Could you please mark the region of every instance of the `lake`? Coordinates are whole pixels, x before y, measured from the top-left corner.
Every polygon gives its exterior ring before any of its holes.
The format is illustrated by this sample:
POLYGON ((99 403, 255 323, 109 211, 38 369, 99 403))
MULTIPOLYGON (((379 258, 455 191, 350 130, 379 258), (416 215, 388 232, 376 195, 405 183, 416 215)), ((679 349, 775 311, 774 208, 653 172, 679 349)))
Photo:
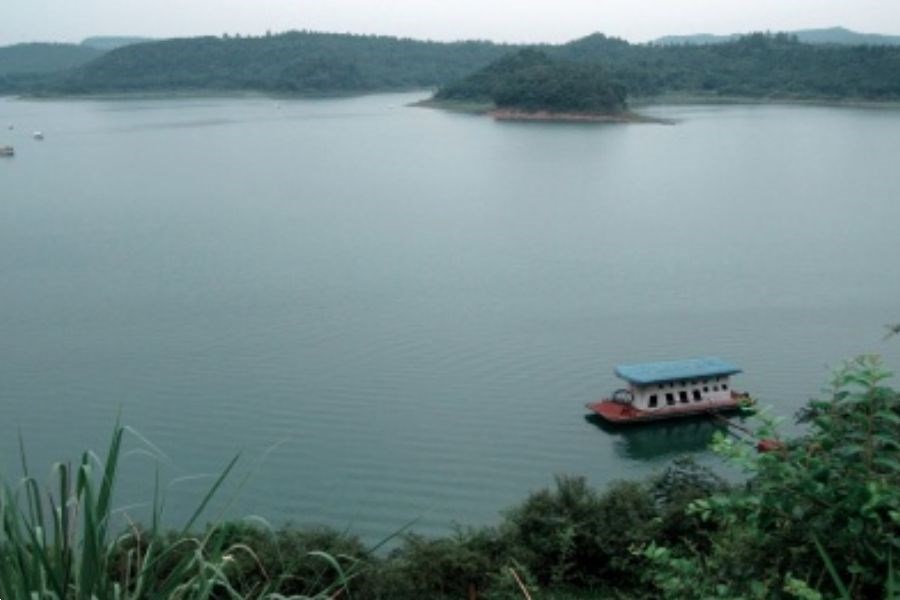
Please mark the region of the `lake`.
POLYGON ((828 383, 830 369, 861 353, 881 353, 890 367, 900 367, 900 337, 883 342, 884 324, 900 320, 900 110, 796 106, 674 106, 643 109, 676 125, 513 123, 407 106, 424 94, 394 94, 342 99, 205 98, 45 101, 0 99, 0 144, 15 144, 17 155, 0 163, 0 466, 16 475, 19 431, 24 436, 32 469, 43 481, 53 460, 76 460, 84 447, 103 452, 117 415, 140 435, 129 435, 118 504, 141 519, 157 466, 166 485, 168 519, 175 525, 188 516, 215 474, 239 451, 242 461, 211 515, 261 515, 274 523, 327 524, 376 540, 415 518, 422 533, 445 534, 453 522, 474 525, 497 522, 498 513, 564 473, 585 475, 593 485, 660 472, 674 456, 693 451, 704 464, 720 464, 704 448, 715 428, 703 421, 610 432, 585 419, 585 404, 617 388, 615 364, 718 354, 744 368, 734 384, 787 417, 828 383))

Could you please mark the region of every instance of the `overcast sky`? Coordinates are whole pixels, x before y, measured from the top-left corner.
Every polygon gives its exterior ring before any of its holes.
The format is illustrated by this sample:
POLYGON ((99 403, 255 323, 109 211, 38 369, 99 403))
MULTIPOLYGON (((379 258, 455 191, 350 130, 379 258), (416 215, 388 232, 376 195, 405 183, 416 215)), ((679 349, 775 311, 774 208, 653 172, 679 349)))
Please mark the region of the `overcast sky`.
POLYGON ((598 31, 640 43, 666 34, 723 33, 827 27, 839 25, 863 32, 900 34, 900 0, 385 0, 377 1, 361 0, 0 0, 0 45, 29 41, 78 41, 90 35, 137 35, 153 37, 174 37, 226 33, 256 34, 301 29, 335 32, 370 33, 439 40, 476 39, 515 42, 564 42, 598 31))

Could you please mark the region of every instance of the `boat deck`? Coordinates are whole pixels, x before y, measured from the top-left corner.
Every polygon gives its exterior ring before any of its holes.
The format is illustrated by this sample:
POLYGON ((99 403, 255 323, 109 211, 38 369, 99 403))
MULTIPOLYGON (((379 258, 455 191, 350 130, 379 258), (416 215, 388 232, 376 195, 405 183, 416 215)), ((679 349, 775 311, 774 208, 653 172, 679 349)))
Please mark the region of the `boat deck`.
POLYGON ((741 392, 732 391, 729 399, 722 401, 706 401, 691 403, 683 403, 651 410, 641 410, 631 405, 606 399, 585 405, 589 409, 605 420, 611 423, 624 424, 718 413, 738 410, 752 402, 749 395, 741 392))

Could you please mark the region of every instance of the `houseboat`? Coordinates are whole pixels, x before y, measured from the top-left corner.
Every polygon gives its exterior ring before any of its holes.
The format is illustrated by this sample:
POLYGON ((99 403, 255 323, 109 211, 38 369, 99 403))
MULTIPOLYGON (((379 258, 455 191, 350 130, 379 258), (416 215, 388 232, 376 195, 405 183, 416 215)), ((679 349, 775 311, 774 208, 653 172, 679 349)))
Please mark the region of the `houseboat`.
POLYGON ((587 404, 587 408, 608 422, 622 424, 714 413, 736 410, 751 403, 748 395, 731 389, 730 377, 741 372, 735 365, 715 357, 705 357, 685 360, 623 365, 615 368, 616 375, 628 383, 628 387, 614 391, 611 397, 587 404))
POLYGON ((5 145, 0 145, 0 156, 14 156, 15 152, 13 147, 5 145))

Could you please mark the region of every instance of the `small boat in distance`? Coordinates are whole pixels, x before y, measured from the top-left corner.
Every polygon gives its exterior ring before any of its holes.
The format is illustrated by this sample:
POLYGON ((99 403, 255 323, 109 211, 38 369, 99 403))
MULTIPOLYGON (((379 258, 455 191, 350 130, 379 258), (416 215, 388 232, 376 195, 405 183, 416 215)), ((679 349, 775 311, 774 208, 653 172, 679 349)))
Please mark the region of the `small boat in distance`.
POLYGON ((33 138, 36 140, 43 140, 44 138, 44 134, 40 131, 35 131, 33 134, 33 138))
POLYGON ((14 156, 15 154, 14 147, 10 146, 0 145, 0 156, 14 156))
POLYGON ((742 371, 731 363, 714 357, 705 357, 684 360, 647 363, 619 366, 615 368, 616 375, 628 382, 629 386, 615 391, 611 397, 587 404, 587 408, 608 422, 616 424, 627 424, 737 410, 752 403, 748 394, 731 390, 730 377, 742 371))

